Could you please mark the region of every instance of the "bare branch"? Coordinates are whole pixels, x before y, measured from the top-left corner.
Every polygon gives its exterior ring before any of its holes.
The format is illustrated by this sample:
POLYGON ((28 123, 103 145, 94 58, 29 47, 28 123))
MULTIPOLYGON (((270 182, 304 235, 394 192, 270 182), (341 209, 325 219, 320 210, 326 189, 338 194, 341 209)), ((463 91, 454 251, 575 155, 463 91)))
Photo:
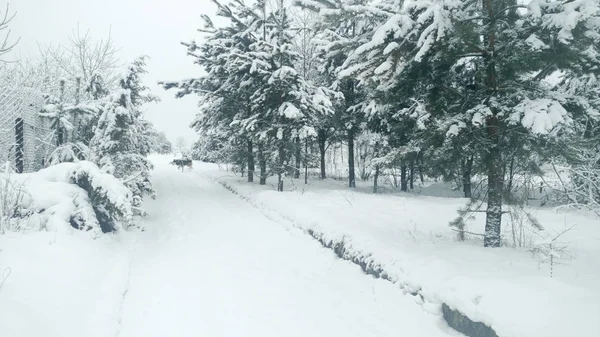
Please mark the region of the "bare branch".
POLYGON ((9 14, 10 10, 9 4, 7 4, 4 14, 0 11, 0 32, 7 30, 7 31, 3 38, 0 37, 0 62, 5 62, 3 63, 9 62, 2 59, 1 57, 9 52, 19 43, 20 39, 19 37, 15 42, 10 42, 11 38, 11 32, 9 28, 8 29, 9 25, 16 15, 16 12, 11 15, 9 14))

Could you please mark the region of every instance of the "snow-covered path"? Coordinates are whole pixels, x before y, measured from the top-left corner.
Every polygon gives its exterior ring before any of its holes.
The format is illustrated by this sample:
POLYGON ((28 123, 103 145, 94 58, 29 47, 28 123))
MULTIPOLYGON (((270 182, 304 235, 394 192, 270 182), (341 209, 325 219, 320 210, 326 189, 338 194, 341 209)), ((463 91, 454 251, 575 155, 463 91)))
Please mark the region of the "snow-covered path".
POLYGON ((177 172, 174 167, 158 163, 154 176, 154 183, 160 196, 147 204, 152 216, 148 219, 146 232, 140 234, 136 244, 128 285, 121 308, 119 337, 186 336, 262 336, 346 336, 425 336, 429 337, 457 335, 446 327, 439 316, 426 312, 409 295, 405 295, 390 283, 365 276, 358 267, 341 260, 299 231, 289 229, 268 219, 261 213, 217 184, 203 178, 195 172, 177 172))

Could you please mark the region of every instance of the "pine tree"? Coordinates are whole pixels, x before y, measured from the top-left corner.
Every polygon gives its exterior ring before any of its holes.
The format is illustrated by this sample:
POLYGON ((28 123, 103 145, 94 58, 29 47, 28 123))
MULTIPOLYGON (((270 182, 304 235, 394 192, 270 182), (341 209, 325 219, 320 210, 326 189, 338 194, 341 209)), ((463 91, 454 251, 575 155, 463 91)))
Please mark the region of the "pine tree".
POLYGON ((104 171, 112 174, 121 180, 131 190, 133 197, 132 203, 137 215, 145 214, 141 208, 143 201, 143 197, 148 195, 154 198, 155 194, 149 179, 152 165, 146 157, 150 152, 151 144, 148 135, 148 130, 151 125, 144 120, 141 109, 142 105, 158 100, 147 92, 147 88, 142 83, 141 76, 146 73, 146 57, 139 57, 127 68, 124 75, 119 82, 120 88, 110 96, 110 100, 99 119, 91 145, 95 157, 95 161, 104 171))
POLYGON ((573 121, 596 117, 589 111, 582 113, 568 104, 583 99, 581 95, 575 95, 549 83, 549 75, 561 70, 566 82, 584 74, 598 74, 598 39, 600 27, 597 23, 600 11, 598 3, 591 0, 562 3, 548 0, 532 1, 525 7, 512 0, 454 2, 450 1, 411 1, 400 4, 391 1, 386 5, 389 18, 372 33, 370 40, 359 47, 345 60, 346 73, 375 81, 380 89, 385 92, 414 76, 416 68, 428 68, 432 70, 419 73, 418 79, 427 86, 428 95, 438 92, 456 96, 454 102, 467 101, 465 87, 473 86, 467 100, 476 103, 471 107, 427 99, 432 113, 430 125, 445 128, 447 139, 466 131, 476 140, 474 151, 487 177, 487 199, 485 247, 498 247, 501 243, 501 221, 505 196, 505 180, 508 164, 515 155, 524 157, 548 144, 554 143, 559 135, 572 132, 573 121), (456 78, 445 76, 443 71, 463 64, 474 70, 471 83, 462 85, 456 90, 456 78))
POLYGON ((179 88, 178 97, 193 93, 201 97, 201 112, 191 125, 204 133, 212 130, 215 137, 231 139, 237 151, 232 155, 237 159, 244 158, 248 168, 248 180, 252 181, 254 166, 254 149, 256 145, 260 171, 260 184, 266 184, 267 164, 277 171, 279 179, 278 189, 283 190, 283 177, 289 158, 289 151, 295 148, 298 140, 316 136, 314 125, 317 115, 329 114, 331 110, 330 91, 316 86, 301 77, 294 67, 299 57, 293 50, 293 41, 289 18, 281 2, 275 12, 269 12, 265 3, 260 0, 254 7, 248 7, 239 2, 233 2, 227 5, 214 1, 218 8, 218 14, 228 19, 229 25, 223 28, 216 28, 206 16, 203 31, 210 34, 201 46, 194 43, 187 44, 188 51, 207 72, 206 76, 192 80, 164 84, 166 88, 179 88), (218 136, 214 134, 217 130, 222 134, 218 136), (276 157, 276 163, 269 160, 276 157))
POLYGON ((356 183, 355 164, 355 140, 360 132, 364 115, 358 107, 366 98, 366 92, 360 87, 357 77, 352 74, 342 72, 343 66, 346 59, 363 41, 365 34, 369 33, 382 18, 380 12, 367 10, 372 7, 369 0, 300 0, 295 2, 301 7, 318 12, 321 18, 316 28, 320 33, 320 38, 324 43, 322 50, 325 61, 323 69, 328 76, 331 88, 342 93, 344 98, 342 104, 336 108, 335 128, 342 131, 348 147, 348 181, 349 187, 355 187, 356 183))

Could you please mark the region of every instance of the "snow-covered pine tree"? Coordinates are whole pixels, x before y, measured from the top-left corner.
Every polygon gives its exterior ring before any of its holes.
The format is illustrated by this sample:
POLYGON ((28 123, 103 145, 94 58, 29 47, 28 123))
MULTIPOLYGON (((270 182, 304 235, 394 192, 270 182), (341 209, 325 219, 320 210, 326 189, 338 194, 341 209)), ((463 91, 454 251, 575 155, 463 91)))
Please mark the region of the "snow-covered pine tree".
POLYGON ((102 169, 118 178, 131 190, 133 197, 132 204, 136 211, 136 215, 144 215, 145 213, 141 208, 144 196, 156 197, 149 179, 152 165, 147 158, 151 147, 147 133, 150 124, 144 120, 141 108, 144 104, 158 100, 148 92, 148 88, 143 85, 141 77, 146 73, 145 67, 147 57, 143 56, 135 59, 127 68, 119 83, 119 89, 110 96, 110 103, 106 105, 99 119, 91 145, 94 156, 94 160, 102 169))
POLYGON ((172 153, 173 149, 173 145, 169 140, 164 132, 159 132, 155 130, 151 131, 152 140, 152 147, 151 152, 161 154, 168 154, 172 153))
POLYGON ((81 81, 77 78, 75 87, 74 102, 68 102, 65 94, 66 80, 62 78, 59 82, 59 96, 55 97, 49 94, 45 94, 46 104, 40 113, 40 117, 50 120, 50 127, 54 130, 53 141, 56 147, 48 156, 45 161, 46 165, 54 165, 63 162, 73 162, 89 158, 89 149, 86 143, 82 141, 80 127, 91 123, 92 117, 98 113, 98 107, 94 104, 86 103, 82 103, 80 89, 81 81))
POLYGON ((248 179, 252 182, 255 146, 260 168, 260 184, 266 184, 267 168, 270 158, 278 158, 273 166, 282 177, 289 150, 296 140, 314 134, 314 129, 310 126, 316 114, 328 114, 331 108, 328 90, 317 87, 302 78, 294 68, 298 55, 292 51, 290 21, 281 3, 277 6, 280 11, 269 12, 264 1, 259 1, 253 6, 247 6, 237 0, 226 5, 214 0, 219 15, 227 19, 228 23, 226 27, 216 27, 208 17, 204 17, 205 24, 202 31, 208 34, 203 44, 187 43, 188 52, 208 74, 200 78, 172 83, 164 83, 165 88, 179 88, 178 97, 196 92, 201 98, 200 113, 192 123, 192 127, 211 137, 202 137, 209 141, 216 138, 229 139, 237 150, 231 155, 238 160, 244 157, 249 171, 248 179))
MULTIPOLYGON (((384 91, 407 79, 414 68, 425 65, 434 71, 419 75, 419 79, 427 84, 428 91, 439 90, 451 95, 455 81, 434 72, 444 70, 443 64, 465 64, 476 70, 472 85, 476 88, 469 98, 477 104, 469 109, 459 106, 451 110, 433 109, 432 126, 446 126, 446 137, 452 137, 470 125, 480 134, 474 150, 487 176, 487 207, 484 246, 497 248, 501 243, 501 223, 505 190, 505 178, 509 159, 515 151, 525 154, 555 143, 558 135, 571 132, 573 121, 598 117, 596 109, 588 109, 582 113, 568 105, 583 97, 548 83, 550 75, 560 70, 568 83, 584 73, 598 76, 599 69, 600 6, 596 0, 586 0, 562 3, 550 0, 534 0, 525 6, 513 0, 477 1, 410 1, 401 2, 388 1, 383 4, 389 17, 372 35, 368 42, 360 46, 345 62, 346 73, 366 78, 375 77, 384 91)), ((585 100, 577 105, 587 105, 585 100)))
MULTIPOLYGON (((348 146, 348 183, 350 187, 355 187, 356 180, 355 167, 355 139, 360 132, 364 116, 358 106, 366 97, 366 92, 360 87, 356 77, 349 74, 341 74, 342 66, 348 55, 364 42, 368 35, 385 16, 374 7, 372 1, 366 0, 297 0, 296 5, 319 13, 320 19, 316 27, 323 45, 321 49, 324 60, 323 70, 328 77, 331 88, 342 93, 344 97, 343 103, 336 110, 334 122, 336 130, 341 130, 348 146)), ((322 133, 321 138, 326 135, 322 133)))
MULTIPOLYGON (((203 15, 204 24, 200 31, 207 35, 202 44, 184 43, 188 50, 188 55, 194 57, 195 63, 202 66, 207 75, 186 81, 162 83, 166 89, 178 88, 177 98, 190 94, 196 94, 201 98, 200 111, 190 126, 198 132, 204 135, 200 140, 210 142, 204 145, 197 143, 195 148, 207 148, 214 139, 225 139, 234 140, 236 151, 227 153, 227 157, 233 156, 247 165, 248 181, 253 182, 255 168, 254 157, 255 139, 250 128, 240 128, 239 124, 233 125, 234 120, 249 118, 252 114, 250 100, 250 96, 254 91, 254 79, 250 72, 254 62, 249 55, 250 46, 256 39, 254 32, 260 24, 258 14, 241 2, 233 2, 226 4, 213 0, 218 9, 217 15, 227 19, 228 24, 223 27, 216 27, 208 16, 203 15)), ((261 171, 261 184, 266 178, 266 163, 261 171)))
POLYGON ((294 143, 299 140, 317 136, 314 126, 318 116, 333 114, 333 105, 330 98, 334 96, 333 92, 325 88, 316 86, 302 77, 294 67, 300 57, 293 47, 293 32, 287 10, 281 0, 274 12, 268 13, 264 2, 259 3, 266 24, 262 26, 263 37, 251 45, 251 55, 254 61, 254 66, 250 73, 257 78, 257 89, 250 99, 254 114, 249 118, 240 120, 239 124, 247 128, 252 125, 259 139, 269 139, 273 143, 277 162, 276 167, 278 175, 278 190, 283 192, 283 178, 289 157, 289 150, 294 148, 294 143))

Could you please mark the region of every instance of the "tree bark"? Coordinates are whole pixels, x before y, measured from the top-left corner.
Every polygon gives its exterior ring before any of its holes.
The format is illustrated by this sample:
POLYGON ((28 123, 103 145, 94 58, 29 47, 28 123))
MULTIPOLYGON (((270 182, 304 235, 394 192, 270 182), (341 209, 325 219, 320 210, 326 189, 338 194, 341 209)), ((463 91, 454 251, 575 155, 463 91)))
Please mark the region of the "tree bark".
POLYGON ((410 163, 410 172, 409 176, 410 178, 409 180, 410 186, 409 186, 412 191, 414 188, 414 174, 415 166, 414 159, 412 159, 410 163))
POLYGON ((505 192, 505 196, 508 201, 512 201, 511 198, 511 194, 513 186, 514 170, 514 155, 513 155, 510 162, 508 176, 508 181, 507 186, 505 192))
POLYGON ((283 192, 284 183, 283 179, 283 175, 285 171, 285 148, 283 143, 279 145, 278 154, 279 159, 278 176, 278 190, 279 192, 283 192))
POLYGON ((375 168, 374 178, 373 189, 373 193, 376 194, 378 193, 378 178, 380 173, 380 169, 379 165, 376 165, 375 168))
POLYGON ((326 155, 326 144, 327 136, 325 130, 321 129, 318 132, 318 144, 320 156, 320 175, 321 179, 326 179, 326 163, 325 159, 326 155))
POLYGON ((304 181, 305 185, 308 184, 308 153, 309 145, 308 138, 305 142, 305 149, 304 168, 304 181))
POLYGON ((503 181, 501 157, 499 146, 499 140, 497 120, 495 116, 491 116, 487 118, 487 134, 492 143, 491 147, 488 152, 486 160, 486 166, 488 181, 488 203, 486 213, 486 220, 484 242, 484 247, 500 247, 501 243, 501 230, 502 214, 503 192, 503 181))
POLYGON ((403 163, 401 166, 401 191, 407 192, 406 191, 408 190, 407 178, 407 168, 406 164, 403 163))
POLYGON ((267 172, 266 171, 266 159, 264 155, 264 150, 263 145, 259 143, 258 148, 258 152, 260 171, 260 179, 259 184, 262 185, 266 185, 267 172))
POLYGON ((294 176, 295 180, 300 178, 301 158, 301 148, 300 139, 297 137, 295 140, 295 163, 294 176))
POLYGON ((463 185, 463 189, 464 197, 467 198, 472 198, 472 186, 471 182, 472 172, 473 160, 473 156, 469 156, 467 160, 464 162, 463 169, 462 179, 463 185))
POLYGON ((421 183, 424 184, 424 175, 422 165, 423 158, 422 157, 422 152, 420 152, 417 156, 417 165, 419 172, 421 183))
POLYGON ((253 151, 253 145, 252 140, 248 140, 247 143, 247 159, 248 169, 247 168, 248 175, 248 182, 252 183, 254 180, 253 181, 254 176, 255 166, 253 151))
POLYGON ((354 146, 355 148, 354 139, 354 131, 352 130, 348 130, 347 139, 348 137, 348 163, 349 177, 348 175, 349 183, 349 187, 351 188, 355 188, 356 186, 355 173, 355 165, 354 146))
MULTIPOLYGON (((503 166, 501 160, 500 138, 499 133, 499 122, 495 111, 492 108, 492 115, 486 118, 486 127, 487 137, 490 143, 490 147, 486 155, 486 166, 488 181, 488 204, 486 212, 486 222, 484 238, 484 247, 499 247, 501 244, 501 230, 502 214, 503 192, 503 166)), ((498 92, 498 86, 496 66, 496 59, 498 56, 495 49, 496 37, 496 20, 495 10, 492 0, 482 0, 482 9, 488 17, 489 21, 485 38, 487 44, 485 54, 483 59, 486 67, 485 70, 486 75, 485 84, 490 97, 496 96, 498 92)))
POLYGON ((57 147, 58 147, 62 146, 65 142, 64 137, 65 139, 64 132, 64 131, 62 127, 58 126, 57 133, 57 147))

